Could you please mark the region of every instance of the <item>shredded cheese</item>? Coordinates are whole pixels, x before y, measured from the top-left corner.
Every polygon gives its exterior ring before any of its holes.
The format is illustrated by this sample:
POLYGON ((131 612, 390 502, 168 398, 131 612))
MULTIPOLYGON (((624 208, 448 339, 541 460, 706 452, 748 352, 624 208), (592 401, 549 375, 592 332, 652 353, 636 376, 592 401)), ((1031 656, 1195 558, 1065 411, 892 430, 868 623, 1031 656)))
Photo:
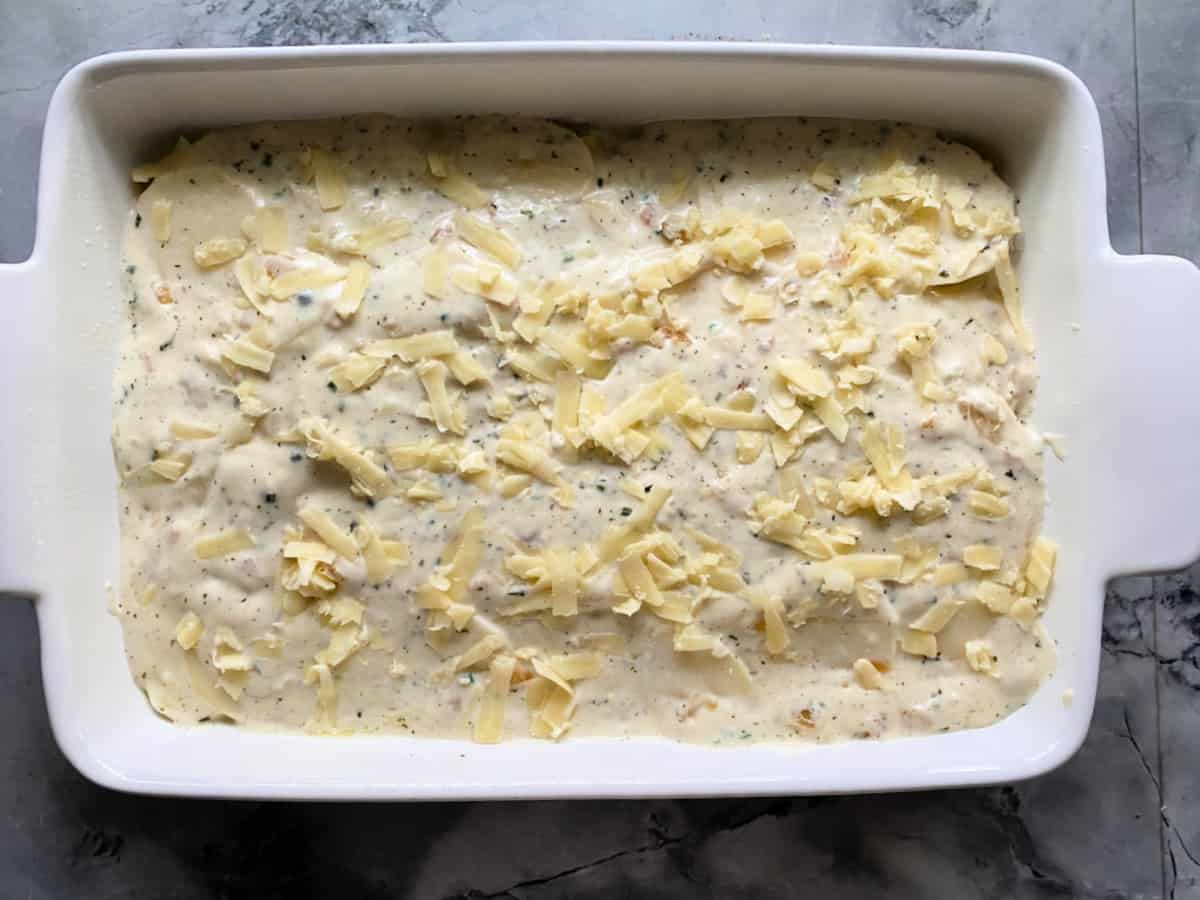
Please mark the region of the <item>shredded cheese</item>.
POLYGON ((809 175, 812 184, 823 191, 834 191, 840 184, 836 170, 828 160, 824 160, 817 165, 809 175))
POLYGON ((549 577, 551 584, 552 603, 551 610, 554 616, 575 616, 579 611, 579 574, 573 557, 567 553, 551 551, 548 560, 549 577))
POLYGON ((784 605, 782 600, 778 597, 761 590, 753 590, 750 595, 752 603, 762 611, 765 631, 765 645, 769 654, 776 655, 783 653, 790 644, 790 636, 784 616, 784 605))
POLYGON ((488 634, 472 645, 456 659, 453 667, 455 672, 459 672, 471 669, 489 660, 497 653, 505 648, 507 644, 503 637, 497 634, 488 634))
POLYGON ((976 593, 976 598, 992 613, 998 615, 1007 614, 1011 609, 1016 599, 1013 593, 1008 587, 996 582, 984 581, 979 584, 976 593))
POLYGON ((939 598, 934 605, 912 622, 910 627, 917 631, 933 634, 939 633, 957 614, 965 604, 964 600, 949 593, 939 598))
POLYGON ((547 452, 528 440, 508 439, 501 438, 496 445, 496 458, 499 462, 524 472, 545 483, 557 486, 562 484, 558 465, 547 452))
POLYGON ((452 330, 439 330, 410 335, 402 338, 377 340, 366 344, 362 349, 363 353, 369 356, 384 358, 395 356, 407 363, 428 359, 453 355, 461 350, 452 330))
POLYGON ((449 258, 444 248, 438 244, 428 250, 424 256, 422 263, 422 288, 426 294, 439 299, 446 299, 449 289, 449 258))
POLYGON ((358 554, 358 545, 350 534, 342 530, 325 511, 311 506, 300 507, 297 513, 298 518, 315 533, 331 548, 344 558, 353 560, 358 554))
POLYGON ((172 420, 169 425, 169 431, 176 438, 188 440, 202 440, 217 436, 220 432, 219 428, 204 423, 182 420, 172 420))
POLYGON ((175 452, 159 456, 149 464, 149 469, 157 475, 165 480, 174 482, 183 476, 190 467, 192 460, 191 454, 184 452, 175 452))
POLYGON ((438 360, 425 359, 417 364, 416 371, 428 397, 434 421, 439 432, 451 432, 461 435, 466 433, 466 423, 461 410, 452 407, 446 387, 446 378, 448 370, 445 364, 438 360))
POLYGON ((489 674, 482 698, 474 729, 474 740, 480 743, 496 743, 502 739, 507 698, 516 662, 516 657, 505 654, 494 657, 489 666, 489 674))
POLYGON ((971 669, 977 672, 985 674, 993 674, 997 659, 993 654, 989 644, 983 640, 967 640, 964 645, 964 656, 971 669))
POLYGON ((963 563, 968 567, 982 571, 995 571, 999 569, 1002 559, 1002 552, 1000 548, 988 545, 971 545, 964 548, 962 556, 963 563))
POLYGON ((308 457, 321 461, 332 461, 339 465, 350 475, 353 488, 363 495, 369 497, 390 495, 395 487, 385 471, 368 456, 352 447, 333 431, 325 420, 318 418, 308 418, 300 422, 298 427, 306 442, 308 457))
POLYGON ((192 650, 197 645, 204 630, 203 624, 195 612, 187 611, 176 625, 174 636, 176 642, 183 650, 192 650))
POLYGON ((1044 537, 1038 537, 1031 546, 1025 574, 1028 585, 1028 595, 1040 601, 1046 597, 1054 571, 1058 549, 1055 543, 1044 537))
POLYGON ((886 580, 897 580, 902 576, 904 559, 900 554, 878 553, 849 553, 832 558, 825 566, 848 572, 855 579, 876 578, 886 580))
POLYGON ((854 677, 859 686, 867 690, 877 690, 882 689, 883 685, 882 675, 871 660, 860 658, 854 661, 852 669, 854 677))
POLYGON ((363 621, 365 606, 360 602, 348 596, 339 595, 335 597, 326 597, 319 600, 316 606, 318 614, 331 625, 337 627, 349 625, 361 625, 363 621))
POLYGON ((274 352, 262 346, 248 336, 243 336, 226 344, 222 351, 223 357, 236 365, 266 374, 270 373, 275 357, 274 352))
POLYGON ((960 563, 945 563, 936 567, 933 572, 933 582, 935 586, 944 587, 959 583, 966 580, 970 577, 970 573, 966 566, 960 563))
POLYGON ((1009 241, 1002 241, 996 249, 995 272, 1002 296, 1005 310, 1020 347, 1027 353, 1032 353, 1034 349, 1033 341, 1024 321, 1020 290, 1015 271, 1011 261, 1009 241))
POLYGON ((816 399, 828 397, 833 392, 833 383, 825 373, 802 360, 780 357, 775 360, 775 368, 787 382, 790 390, 798 396, 808 399, 816 399))
POLYGON ((431 152, 428 156, 428 170, 434 178, 434 187, 446 198, 460 205, 470 209, 482 208, 488 204, 490 198, 474 181, 461 173, 439 154, 431 152))
POLYGON ((335 311, 341 318, 348 318, 356 313, 360 307, 365 295, 370 273, 370 266, 362 260, 353 260, 348 264, 346 277, 342 283, 339 297, 335 304, 335 311))
POLYGON ((310 147, 307 151, 307 160, 311 178, 314 180, 320 208, 325 211, 339 209, 346 201, 346 185, 344 176, 332 156, 321 147, 310 147))
POLYGON ((926 658, 937 658, 939 651, 936 634, 918 630, 910 629, 904 632, 901 638, 901 649, 909 654, 926 658))
POLYGON ((460 236, 469 243, 492 256, 510 269, 515 269, 520 263, 522 256, 521 252, 513 241, 497 229, 485 223, 475 216, 459 211, 454 217, 454 224, 460 236))
POLYGON ((149 216, 150 229, 154 239, 164 244, 170 240, 171 234, 171 224, 172 204, 170 200, 160 198, 155 200, 151 205, 149 216))
POLYGON ((455 615, 454 626, 458 631, 464 629, 474 614, 473 607, 462 602, 467 595, 468 582, 475 572, 483 557, 483 511, 478 507, 472 507, 463 517, 456 533, 443 552, 441 558, 443 562, 436 567, 418 593, 418 603, 423 608, 455 615))
POLYGON ((483 365, 472 355, 470 351, 461 350, 444 357, 444 361, 453 377, 463 386, 468 386, 475 383, 488 380, 487 372, 483 365))
POLYGON ((242 642, 231 628, 223 625, 218 627, 214 633, 211 655, 211 661, 214 668, 223 673, 238 672, 243 673, 253 669, 253 659, 246 651, 242 642))
POLYGON ((320 729, 332 729, 336 720, 336 713, 337 693, 334 678, 330 667, 320 662, 309 667, 305 672, 304 679, 305 684, 317 684, 316 705, 312 721, 313 727, 320 729))
POLYGON ((349 269, 326 262, 318 264, 308 264, 295 267, 282 272, 270 280, 266 293, 276 300, 285 300, 303 292, 320 289, 337 283, 347 277, 349 269))
POLYGON ((289 246, 288 224, 285 210, 281 207, 269 207, 265 206, 258 208, 254 214, 254 232, 259 246, 265 253, 283 253, 289 246))
POLYGON ((240 238, 213 238, 196 244, 193 248, 193 259, 198 266, 206 269, 218 267, 240 257, 246 252, 247 246, 246 241, 240 238))
POLYGON ((993 365, 1000 366, 1008 363, 1008 353, 1003 344, 992 335, 988 334, 983 336, 981 351, 981 358, 985 365, 993 365))
POLYGON ((255 540, 245 528, 237 528, 199 537, 194 544, 194 551, 197 558, 203 560, 227 556, 255 547, 255 540))
POLYGON ((971 514, 979 518, 988 519, 999 519, 1008 516, 1011 510, 1010 505, 1004 498, 982 491, 970 491, 967 496, 967 506, 971 514))
POLYGON ((390 554, 382 541, 369 522, 362 520, 355 533, 355 539, 366 566, 368 580, 373 584, 380 584, 388 579, 398 564, 398 557, 390 554))
POLYGON ((482 297, 504 307, 513 306, 518 294, 518 284, 514 277, 501 267, 488 262, 481 262, 473 267, 460 266, 451 270, 450 277, 453 284, 463 291, 482 297))
POLYGON ((717 429, 724 429, 742 431, 756 431, 769 432, 775 430, 775 424, 770 417, 764 414, 741 411, 717 407, 707 407, 699 412, 705 424, 717 429))

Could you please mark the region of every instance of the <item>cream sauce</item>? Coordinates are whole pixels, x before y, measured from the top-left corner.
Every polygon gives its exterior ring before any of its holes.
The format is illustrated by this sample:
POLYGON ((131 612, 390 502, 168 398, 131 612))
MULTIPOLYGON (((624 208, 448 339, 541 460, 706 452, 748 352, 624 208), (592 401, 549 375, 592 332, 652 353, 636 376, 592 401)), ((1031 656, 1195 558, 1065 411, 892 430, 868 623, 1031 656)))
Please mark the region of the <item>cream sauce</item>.
POLYGON ((573 682, 572 735, 657 735, 716 744, 925 734, 987 725, 1021 707, 1054 666, 1053 644, 1036 618, 989 612, 976 597, 981 577, 1000 579, 1019 599, 1043 511, 1040 437, 1029 427, 1036 358, 1021 348, 991 269, 1017 230, 1013 193, 975 152, 926 130, 875 123, 772 119, 575 130, 535 120, 466 119, 432 123, 368 117, 329 122, 257 125, 212 133, 163 160, 129 217, 126 324, 115 382, 114 450, 121 482, 122 576, 119 606, 132 673, 160 714, 181 724, 222 718, 257 727, 468 737, 479 718, 489 660, 456 673, 455 659, 489 633, 518 658, 503 714, 506 737, 529 734, 533 655, 599 653, 600 672, 573 682), (509 357, 538 348, 512 332, 515 311, 555 282, 565 298, 544 334, 576 334, 591 303, 650 318, 649 340, 595 338, 591 386, 609 411, 647 385, 674 372, 703 408, 733 403, 762 414, 772 396, 804 412, 784 468, 756 434, 718 429, 699 450, 668 411, 640 430, 659 442, 626 465, 584 435, 582 449, 552 427, 558 384, 519 376, 509 357), (664 588, 716 650, 675 651, 677 628, 647 605, 629 616, 611 609, 629 598, 614 561, 595 565, 581 580, 578 615, 501 612, 516 603, 538 604, 537 587, 505 566, 513 554, 590 549, 636 514, 653 485, 672 492, 652 528, 676 541, 684 560, 651 562, 664 588), (334 598, 361 602, 361 620, 339 627, 326 603, 283 589, 284 544, 299 539, 303 507, 324 509, 346 534, 368 528, 408 548, 409 562, 372 584, 361 556, 331 561, 334 598), (465 434, 438 431, 416 366, 393 356, 369 385, 335 384, 336 367, 372 341, 447 329, 486 371, 487 382, 446 383, 465 434), (913 540, 930 554, 913 579, 861 579, 851 587, 823 577, 821 559, 768 538, 749 511, 768 497, 788 499, 788 522, 810 535, 842 534, 851 553, 901 554, 913 540), (395 225, 365 256, 370 272, 360 308, 344 318, 335 311, 344 280, 283 296, 248 299, 237 278, 259 265, 259 286, 296 267, 349 267, 347 236, 395 225), (470 508, 483 511, 483 557, 462 598, 474 611, 461 632, 420 600, 470 508), (903 440, 903 467, 929 502, 910 513, 865 481, 864 436, 872 426, 895 426, 903 440), (383 469, 392 494, 356 495, 343 467, 313 457, 299 424, 316 418, 383 469), (846 387, 834 395, 849 424, 844 442, 835 439, 803 392, 789 391, 774 367, 778 358, 803 361, 846 387), (483 453, 488 474, 397 469, 387 448, 425 441, 483 453), (559 469, 559 486, 535 479, 515 497, 500 491, 519 470, 497 461, 498 442, 518 431, 559 469), (481 191, 488 205, 468 211, 520 248, 512 271, 463 239, 459 201, 481 191), (938 598, 962 600, 930 659, 904 652, 898 642, 938 598), (636 291, 638 272, 698 247, 701 271, 669 289, 636 291), (932 566, 954 563, 975 543, 999 548, 1001 568, 938 587, 932 566), (717 590, 703 571, 703 549, 688 529, 706 533, 736 553, 720 563, 749 589, 717 590), (737 263, 718 249, 778 219, 791 237, 737 263), (268 374, 223 359, 231 340, 248 336, 274 354, 268 374), (212 558, 197 558, 196 539, 243 528, 254 547, 212 558), (230 262, 199 267, 195 247, 213 239, 243 239, 246 252, 230 262), (517 306, 507 307, 459 287, 478 277, 516 285, 517 306), (287 238, 272 254, 273 241, 246 219, 264 206, 283 211, 287 238), (779 602, 788 647, 768 653, 761 597, 779 602), (929 325, 931 369, 903 355, 904 330, 929 325), (1007 515, 980 519, 967 504, 972 490, 1000 497, 1007 515), (429 295, 424 278, 443 258, 452 273, 444 298, 429 295), (866 508, 838 507, 854 478, 867 493, 866 508), (745 321, 732 301, 765 304, 764 321, 745 321), (967 664, 968 641, 987 651, 991 672, 967 664), (194 644, 176 628, 189 611, 203 628, 194 644), (968 473, 940 502, 933 478, 968 473), (838 342, 850 328, 872 339, 856 353, 838 342), (336 633, 350 648, 313 670, 336 633), (434 487, 436 500, 406 496, 414 482, 434 487), (855 661, 867 659, 878 678, 855 676, 855 661), (983 346, 994 339, 1005 353, 986 362, 983 346), (151 234, 165 219, 169 200, 169 239, 151 234), (668 569, 693 573, 674 587, 668 569), (210 438, 178 423, 210 426, 210 438))

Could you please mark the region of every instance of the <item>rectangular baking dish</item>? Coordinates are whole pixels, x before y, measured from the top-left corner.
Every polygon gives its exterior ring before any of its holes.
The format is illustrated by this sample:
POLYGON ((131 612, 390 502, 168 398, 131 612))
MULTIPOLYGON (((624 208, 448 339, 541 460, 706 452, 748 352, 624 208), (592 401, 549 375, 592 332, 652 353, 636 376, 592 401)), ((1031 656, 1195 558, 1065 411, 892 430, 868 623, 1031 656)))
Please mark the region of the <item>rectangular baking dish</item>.
POLYGON ((6 390, 0 406, 0 587, 36 594, 47 704, 57 741, 78 770, 104 786, 144 793, 276 798, 427 799, 827 793, 957 786, 1029 778, 1066 761, 1085 737, 1095 697, 1105 580, 1114 574, 1180 566, 1200 551, 1193 511, 1200 505, 1200 412, 1194 378, 1196 334, 1200 332, 1200 272, 1179 258, 1117 256, 1108 242, 1103 154, 1097 110, 1084 85, 1066 69, 1035 58, 971 52, 762 45, 579 43, 138 52, 99 57, 70 71, 53 96, 45 129, 35 251, 26 263, 0 267, 0 367, 6 390), (943 129, 991 157, 1018 193, 1025 234, 1020 270, 1042 370, 1035 422, 1066 437, 1069 459, 1049 462, 1046 532, 1063 545, 1046 625, 1058 642, 1058 671, 1023 710, 986 729, 888 742, 716 749, 651 740, 514 741, 496 746, 394 737, 335 738, 255 732, 220 726, 178 728, 156 717, 128 674, 119 630, 105 595, 118 580, 117 488, 110 448, 112 371, 118 342, 120 231, 133 196, 129 167, 164 150, 173 134, 244 122, 343 115, 362 111, 418 116, 492 112, 603 120, 799 115, 904 120, 943 129))

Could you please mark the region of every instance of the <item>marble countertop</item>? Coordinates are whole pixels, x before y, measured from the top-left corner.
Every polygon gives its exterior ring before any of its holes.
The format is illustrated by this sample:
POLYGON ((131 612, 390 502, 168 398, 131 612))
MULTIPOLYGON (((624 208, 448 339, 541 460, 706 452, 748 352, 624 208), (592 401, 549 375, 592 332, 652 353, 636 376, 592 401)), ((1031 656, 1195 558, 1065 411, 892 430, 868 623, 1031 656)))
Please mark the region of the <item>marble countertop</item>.
MULTIPOLYGON (((54 745, 44 711, 33 608, 16 600, 0 607, 0 846, 0 897, 91 897, 493 897, 518 898, 646 896, 729 897, 1200 897, 1200 767, 1195 754, 1200 724, 1200 567, 1179 574, 1120 579, 1109 586, 1099 696, 1092 729, 1079 755, 1051 775, 1015 786, 891 796, 760 800, 394 805, 236 803, 137 798, 100 790, 77 775, 54 745)), ((1056 59, 1079 73, 1096 97, 1103 121, 1113 244, 1121 252, 1165 252, 1200 258, 1200 6, 1193 0, 665 0, 657 3, 529 0, 44 0, 34 5, 11 1, 0 8, 0 261, 22 260, 32 248, 37 155, 47 101, 57 79, 76 61, 113 49, 231 45, 577 38, 731 39, 942 46, 1023 51, 1056 59)))

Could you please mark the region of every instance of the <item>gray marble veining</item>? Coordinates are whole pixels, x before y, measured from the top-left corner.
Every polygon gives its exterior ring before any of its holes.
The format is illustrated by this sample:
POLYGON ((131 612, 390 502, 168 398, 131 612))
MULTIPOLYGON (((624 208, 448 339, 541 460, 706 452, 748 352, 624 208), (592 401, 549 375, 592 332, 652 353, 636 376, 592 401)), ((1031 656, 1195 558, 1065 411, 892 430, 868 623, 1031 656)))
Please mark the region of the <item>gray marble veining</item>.
MULTIPOLYGON (((497 897, 522 898, 644 896, 733 897, 1200 897, 1200 769, 1193 750, 1200 732, 1200 569, 1168 576, 1121 579, 1109 588, 1097 713, 1084 748, 1066 766, 1044 778, 1011 787, 881 797, 621 803, 456 804, 375 806, 185 802, 112 795, 83 781, 57 752, 45 718, 31 609, 15 603, 0 605, 0 711, 7 724, 0 745, 0 897, 497 897)), ((396 41, 588 38, 730 39, 949 46, 1030 52, 1060 60, 1084 78, 1100 105, 1108 165, 1109 215, 1114 245, 1123 252, 1174 252, 1200 259, 1200 225, 1193 214, 1200 199, 1200 10, 1195 1, 1075 0, 756 0, 671 0, 649 3, 476 0, 94 0, 47 0, 35 6, 7 0, 0 9, 0 151, 9 163, 0 173, 0 259, 20 260, 32 247, 37 154, 45 105, 55 82, 71 64, 102 51, 124 48, 396 41)))
POLYGON ((1200 652, 1200 570, 1194 568, 1186 572, 1158 578, 1158 653, 1150 660, 1156 665, 1161 709, 1161 729, 1165 881, 1169 889, 1176 888, 1179 896, 1200 896, 1200 813, 1196 810, 1200 796, 1200 775, 1195 752, 1200 731, 1200 652))
MULTIPOLYGON (((1138 91, 1140 117, 1142 210, 1145 252, 1179 254, 1200 263, 1200 88, 1200 59, 1194 50, 1200 38, 1200 19, 1196 4, 1187 0, 1154 0, 1136 5, 1139 44, 1138 91)), ((1200 565, 1186 571, 1156 578, 1157 642, 1151 659, 1156 667, 1159 698, 1165 890, 1178 896, 1200 897, 1200 769, 1195 752, 1200 735, 1200 565)))
POLYGON ((1153 0, 1138 4, 1138 22, 1141 45, 1138 85, 1142 139, 1142 190, 1145 248, 1146 252, 1174 253, 1197 260, 1200 256, 1200 174, 1200 148, 1197 136, 1200 131, 1200 58, 1195 49, 1200 38, 1200 21, 1195 4, 1184 0, 1153 0))

